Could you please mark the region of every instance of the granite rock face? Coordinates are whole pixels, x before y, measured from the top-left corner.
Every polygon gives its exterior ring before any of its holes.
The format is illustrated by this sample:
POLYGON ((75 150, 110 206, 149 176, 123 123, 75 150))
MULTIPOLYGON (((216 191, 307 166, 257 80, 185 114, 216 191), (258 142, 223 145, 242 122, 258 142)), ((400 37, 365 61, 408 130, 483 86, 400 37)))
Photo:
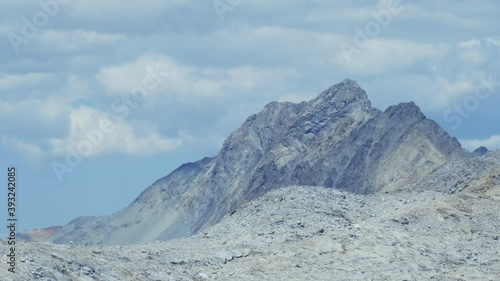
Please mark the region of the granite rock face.
POLYGON ((130 244, 158 240, 166 240, 190 236, 217 222, 243 204, 279 187, 294 185, 335 188, 358 194, 370 194, 382 191, 390 191, 417 183, 448 161, 472 156, 461 147, 459 142, 438 126, 434 121, 427 119, 415 103, 403 103, 390 107, 383 112, 373 108, 364 90, 354 81, 347 79, 323 91, 316 99, 298 104, 271 102, 260 112, 249 117, 242 126, 228 137, 219 153, 214 157, 183 165, 145 190, 125 209, 106 217, 77 219, 71 222, 50 239, 54 242, 91 245, 102 244, 130 244))

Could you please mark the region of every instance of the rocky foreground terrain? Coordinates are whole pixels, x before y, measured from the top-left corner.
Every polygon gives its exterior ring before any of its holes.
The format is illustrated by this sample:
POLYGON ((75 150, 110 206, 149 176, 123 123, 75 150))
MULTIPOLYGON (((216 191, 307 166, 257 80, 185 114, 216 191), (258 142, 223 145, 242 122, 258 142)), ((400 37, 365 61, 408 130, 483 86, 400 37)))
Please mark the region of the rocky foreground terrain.
MULTIPOLYGON (((247 203, 224 217, 221 222, 190 238, 167 241, 156 241, 126 246, 100 246, 86 247, 45 243, 22 243, 18 245, 18 266, 16 275, 7 274, 5 254, 0 263, 1 280, 252 280, 394 280, 401 281, 440 280, 486 280, 497 281, 500 276, 500 185, 490 181, 493 174, 500 178, 500 152, 491 152, 481 158, 474 158, 477 166, 465 161, 443 167, 452 177, 448 180, 453 186, 454 171, 469 173, 473 184, 454 190, 433 191, 431 186, 425 188, 396 190, 392 192, 360 195, 330 188, 297 186, 287 187, 271 191, 258 199, 247 203)), ((7 251, 6 241, 1 241, 1 252, 7 251)), ((435 171, 434 180, 439 179, 443 173, 435 171)))

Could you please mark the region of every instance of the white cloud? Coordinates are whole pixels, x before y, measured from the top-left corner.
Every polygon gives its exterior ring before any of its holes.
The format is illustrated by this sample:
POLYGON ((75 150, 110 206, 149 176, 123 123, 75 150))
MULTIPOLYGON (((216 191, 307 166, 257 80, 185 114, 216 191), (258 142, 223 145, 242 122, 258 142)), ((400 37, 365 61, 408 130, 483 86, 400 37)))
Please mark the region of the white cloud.
POLYGON ((105 88, 110 95, 121 95, 125 93, 131 93, 139 86, 144 84, 145 79, 154 77, 159 82, 157 87, 146 92, 148 96, 163 95, 175 96, 181 99, 191 99, 195 96, 202 97, 219 97, 225 95, 247 93, 260 87, 274 83, 281 83, 298 75, 297 71, 290 69, 262 69, 250 67, 221 68, 188 66, 178 63, 168 56, 153 54, 146 54, 134 61, 115 66, 101 68, 96 78, 105 88))
POLYGON ((482 47, 483 47, 481 40, 477 39, 472 39, 470 40, 462 41, 457 43, 457 47, 458 57, 459 58, 466 63, 478 65, 483 63, 488 59, 488 55, 482 47))
POLYGON ((463 97, 465 94, 469 94, 474 93, 474 91, 477 87, 478 81, 471 80, 471 77, 466 77, 465 75, 461 75, 453 80, 440 77, 436 77, 436 84, 441 91, 443 96, 442 100, 440 104, 444 105, 449 103, 451 99, 452 100, 463 97))
POLYGON ((86 95, 88 87, 88 83, 79 77, 70 74, 66 79, 60 79, 57 81, 64 82, 59 88, 40 89, 39 91, 13 93, 6 99, 0 99, 0 119, 10 121, 0 123, 0 130, 2 133, 1 137, 9 137, 2 142, 3 145, 9 144, 10 148, 17 150, 24 155, 33 152, 32 158, 38 158, 41 154, 39 150, 43 150, 45 154, 49 152, 44 149, 47 139, 56 136, 61 136, 67 133, 68 115, 71 111, 74 103, 86 95), (18 98, 18 94, 23 96, 18 98))
POLYGON ((483 146, 489 149, 490 150, 496 150, 500 149, 500 135, 494 135, 490 137, 485 139, 466 139, 460 140, 460 141, 464 148, 469 149, 467 150, 472 151, 481 146, 483 146))
MULTIPOLYGON (((103 154, 119 154, 143 156, 172 150, 182 145, 186 136, 182 134, 174 138, 164 138, 157 133, 157 128, 147 123, 141 124, 136 128, 120 118, 87 106, 79 106, 66 113, 69 119, 66 137, 48 137, 37 140, 28 140, 21 135, 6 134, 0 139, 3 146, 19 152, 32 162, 36 162, 43 158, 60 157, 66 156, 70 150, 78 151, 82 156, 91 157, 103 154)), ((48 113, 48 118, 52 118, 56 115, 49 109, 62 110, 60 106, 51 102, 43 104, 33 102, 24 104, 26 110, 41 106, 48 108, 49 110, 41 112, 42 118, 44 113, 48 113)), ((0 110, 4 107, 0 103, 0 110)))
POLYGON ((182 139, 178 138, 164 138, 160 136, 153 130, 143 129, 143 135, 139 135, 134 128, 123 119, 116 118, 104 112, 101 112, 93 108, 84 106, 80 106, 72 111, 69 116, 70 120, 69 134, 64 138, 53 138, 49 141, 52 153, 56 155, 63 156, 68 153, 68 148, 72 149, 88 157, 104 154, 114 153, 132 155, 147 155, 171 150, 179 147, 182 143, 182 139), (103 122, 109 122, 109 125, 103 125, 103 122), (80 150, 85 151, 81 153, 80 150))
POLYGON ((45 152, 41 148, 34 144, 30 143, 26 141, 13 136, 4 136, 0 139, 3 146, 13 150, 17 151, 22 154, 25 158, 35 160, 40 159, 44 156, 45 152))
POLYGON ((36 38, 38 43, 45 48, 49 48, 52 50, 56 50, 64 52, 72 52, 88 48, 101 46, 104 45, 109 45, 127 39, 124 34, 101 33, 87 30, 78 29, 69 31, 51 30, 42 31, 40 35, 36 38))
POLYGON ((372 39, 367 41, 364 46, 360 46, 350 45, 346 52, 339 52, 333 60, 333 62, 348 71, 357 74, 381 75, 390 72, 398 71, 410 68, 416 63, 420 63, 424 61, 432 61, 434 62, 443 60, 447 55, 450 49, 449 45, 445 43, 418 43, 406 40, 392 39, 394 40, 382 39, 372 39), (351 56, 346 56, 347 52, 353 52, 351 56))
POLYGON ((331 21, 366 22, 373 20, 383 11, 389 11, 391 18, 395 17, 405 9, 405 6, 400 3, 400 1, 388 0, 379 0, 377 4, 373 3, 369 5, 353 7, 354 6, 347 6, 341 7, 344 3, 333 1, 320 1, 321 8, 314 9, 311 13, 308 13, 305 19, 309 21, 331 21))
POLYGON ((8 116, 15 116, 20 113, 29 113, 33 117, 40 118, 44 121, 48 121, 50 119, 55 119, 60 117, 64 110, 67 105, 60 99, 53 97, 48 97, 44 99, 37 99, 35 98, 31 99, 23 100, 19 102, 12 102, 0 101, 0 116, 4 116, 5 118, 8 116))
POLYGON ((226 89, 226 94, 233 94, 250 93, 255 90, 260 89, 268 89, 270 90, 274 87, 278 87, 291 83, 292 80, 300 77, 301 76, 300 72, 294 69, 286 68, 266 68, 244 67, 237 67, 226 70, 222 69, 213 70, 211 74, 221 80, 221 83, 225 83, 226 89))
POLYGON ((128 19, 136 19, 139 17, 146 17, 158 14, 165 10, 186 2, 186 0, 152 0, 145 2, 141 0, 128 0, 125 6, 124 1, 114 0, 102 1, 92 0, 88 0, 86 1, 73 1, 68 5, 69 13, 72 18, 85 19, 95 19, 97 18, 109 20, 111 18, 117 18, 125 21, 128 19))
MULTIPOLYGON (((473 30, 483 22, 484 8, 481 4, 478 13, 460 13, 468 10, 458 4, 445 9, 443 4, 427 1, 406 4, 403 12, 393 17, 395 22, 371 39, 348 62, 343 55, 339 44, 353 42, 355 26, 362 28, 387 1, 376 1, 352 4, 344 1, 312 0, 291 3, 284 0, 243 2, 234 9, 227 22, 220 22, 210 0, 206 4, 211 10, 207 12, 195 3, 186 1, 131 1, 125 5, 116 0, 104 2, 92 1, 72 1, 62 9, 59 17, 33 39, 31 51, 27 49, 24 61, 9 62, 0 78, 0 88, 18 100, 0 100, 0 117, 7 118, 18 112, 27 112, 45 124, 54 124, 58 120, 67 120, 65 125, 42 136, 45 141, 52 140, 48 152, 61 154, 60 147, 77 143, 78 131, 68 125, 90 128, 91 118, 85 112, 105 117, 111 99, 132 93, 149 75, 147 65, 165 72, 158 87, 146 92, 148 98, 126 123, 118 122, 117 130, 129 139, 128 143, 113 137, 94 153, 147 154, 149 146, 154 151, 165 151, 174 148, 177 140, 193 142, 208 132, 195 126, 209 128, 208 124, 220 124, 210 133, 219 136, 240 124, 247 114, 260 109, 262 105, 272 100, 289 101, 307 100, 317 95, 314 91, 348 77, 360 81, 376 104, 392 104, 413 99, 426 111, 439 111, 471 94, 478 83, 475 73, 482 71, 492 73, 499 66, 484 67, 485 62, 495 63, 492 54, 500 44, 493 25, 483 26, 486 38, 478 36, 473 30), (48 69, 82 76, 46 86, 43 79, 36 80, 37 73, 48 69), (160 15, 165 20, 178 11, 175 24, 193 27, 186 32, 168 29, 156 30, 160 15), (142 129, 137 120, 158 120, 159 126, 142 129), (183 127, 193 134, 191 139, 176 133, 183 127), (458 35, 445 33, 456 25, 464 31, 458 35), (48 50, 53 50, 53 56, 42 55, 48 50), (25 74, 16 74, 24 69, 28 69, 25 74), (80 104, 94 106, 85 109, 80 104)), ((0 33, 21 28, 17 22, 0 24, 0 33)), ((20 132, 13 140, 28 140, 37 147, 44 147, 42 141, 29 139, 20 132)), ((23 4, 27 8, 38 8, 36 4, 23 4)), ((28 143, 18 141, 17 148, 28 143)))
POLYGON ((160 80, 162 85, 152 91, 148 91, 149 95, 158 93, 158 91, 168 89, 178 91, 193 86, 191 77, 194 75, 195 70, 189 67, 183 66, 177 63, 167 56, 151 54, 146 54, 134 61, 125 63, 117 66, 105 67, 101 68, 96 78, 106 89, 111 94, 120 95, 124 93, 128 93, 132 92, 134 88, 143 84, 144 80, 153 76, 156 80, 160 80))
MULTIPOLYGON (((76 149, 81 142, 87 140, 87 133, 96 129, 102 119, 112 119, 115 128, 111 134, 105 134, 101 143, 92 147, 92 151, 88 152, 89 156, 109 154, 146 155, 175 149, 185 143, 199 142, 198 138, 204 138, 198 132, 193 136, 180 133, 185 127, 168 124, 161 124, 170 128, 162 133, 174 137, 163 137, 156 126, 148 126, 132 118, 126 122, 122 119, 115 118, 111 113, 111 103, 104 107, 107 112, 92 107, 79 105, 80 99, 99 101, 103 96, 96 93, 88 94, 90 85, 88 81, 73 75, 68 75, 63 86, 48 93, 44 91, 31 94, 26 94, 26 98, 16 102, 4 102, 0 100, 0 116, 10 116, 18 112, 30 112, 30 117, 41 121, 39 126, 40 130, 52 124, 65 125, 56 131, 52 128, 49 133, 37 136, 37 139, 26 138, 19 130, 4 132, 10 138, 2 143, 20 151, 25 155, 32 154, 29 158, 34 158, 66 155, 68 147, 76 149)), ((183 65, 164 55, 146 54, 133 61, 115 66, 101 68, 96 76, 97 80, 102 84, 110 96, 120 98, 131 91, 135 86, 143 84, 143 79, 149 75, 147 65, 165 80, 160 86, 150 92, 155 98, 140 108, 141 118, 156 116, 156 120, 165 123, 171 120, 161 120, 162 112, 150 112, 152 106, 163 108, 166 106, 183 107, 188 111, 191 106, 198 107, 202 103, 211 102, 212 97, 230 96, 229 102, 259 99, 255 94, 265 95, 273 91, 277 99, 284 92, 277 90, 289 86, 291 80, 297 77, 298 73, 292 69, 262 69, 244 66, 231 68, 198 67, 183 65), (161 99, 167 96, 174 96, 174 106, 170 100, 161 99), (162 76, 163 70, 167 76, 162 76)), ((246 103, 244 110, 237 110, 238 118, 229 121, 238 125, 250 112, 246 103)), ((177 113, 172 118, 178 118, 184 111, 175 109, 177 113)), ((217 106, 225 102, 214 100, 212 105, 217 106)), ((33 130, 26 124, 18 127, 27 130, 33 130)), ((225 112, 219 112, 214 115, 224 118, 225 112)), ((185 122, 199 122, 194 117, 185 122)))
POLYGON ((466 63, 471 64, 479 65, 487 61, 489 56, 482 51, 478 49, 460 49, 458 53, 458 57, 463 61, 466 63))
POLYGON ((472 39, 470 40, 462 41, 457 44, 457 47, 460 48, 473 48, 480 47, 481 45, 481 41, 477 39, 472 39))
POLYGON ((481 22, 480 18, 468 17, 459 16, 455 11, 449 9, 445 6, 448 9, 442 9, 434 7, 426 7, 426 5, 420 5, 416 3, 407 3, 403 12, 398 16, 406 19, 411 19, 428 22, 439 22, 446 25, 450 25, 457 26, 465 28, 481 28, 481 22))
POLYGON ((32 72, 24 74, 16 75, 0 75, 0 90, 8 90, 13 89, 22 85, 39 83, 45 79, 51 78, 53 76, 49 74, 32 72))
POLYGON ((422 108, 425 112, 442 112, 457 102, 462 102, 467 95, 473 95, 477 87, 481 85, 476 75, 466 75, 462 73, 452 78, 439 75, 434 76, 430 75, 401 74, 375 78, 366 84, 366 89, 370 98, 375 106, 384 110, 387 106, 402 102, 413 101, 422 108))
MULTIPOLYGON (((62 109, 70 106, 72 102, 84 96, 87 92, 89 87, 89 83, 76 75, 69 75, 61 80, 66 82, 58 88, 45 89, 41 87, 39 89, 31 91, 23 91, 22 93, 12 92, 7 92, 3 97, 7 96, 8 93, 12 96, 7 99, 0 98, 0 116, 3 114, 13 114, 21 112, 28 112, 35 113, 42 112, 44 116, 60 117, 57 113, 62 112, 62 109), (12 98, 16 95, 22 95, 22 98, 16 101, 12 98)), ((11 90, 26 84, 33 88, 33 84, 40 86, 49 79, 55 79, 58 77, 54 74, 36 73, 29 73, 18 75, 10 75, 0 76, 0 90, 11 90)))
POLYGON ((489 37, 485 40, 489 43, 499 48, 500 48, 500 38, 489 37))

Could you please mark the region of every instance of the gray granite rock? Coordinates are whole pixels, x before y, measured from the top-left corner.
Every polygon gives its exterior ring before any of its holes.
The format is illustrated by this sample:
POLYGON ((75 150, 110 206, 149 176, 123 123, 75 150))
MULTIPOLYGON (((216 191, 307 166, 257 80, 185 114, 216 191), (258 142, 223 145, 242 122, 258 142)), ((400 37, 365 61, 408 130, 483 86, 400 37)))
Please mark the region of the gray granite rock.
MULTIPOLYGON (((29 280, 96 280, 109 281, 136 280, 141 281, 178 280, 264 280, 268 281, 289 280, 398 280, 497 281, 500 274, 499 244, 500 222, 500 184, 491 187, 491 193, 477 193, 473 190, 465 189, 452 194, 430 190, 408 190, 362 195, 330 188, 307 186, 293 186, 275 189, 237 208, 234 213, 226 215, 220 222, 189 238, 150 242, 125 246, 97 246, 61 245, 39 242, 17 244, 17 257, 26 261, 17 263, 16 274, 8 273, 7 255, 0 256, 0 280, 10 281, 29 280)), ((0 252, 5 253, 9 246, 6 240, 0 240, 0 252)), ((459 170, 445 169, 449 173, 465 172, 454 165, 459 170)), ((473 163, 481 158, 472 158, 473 163)))

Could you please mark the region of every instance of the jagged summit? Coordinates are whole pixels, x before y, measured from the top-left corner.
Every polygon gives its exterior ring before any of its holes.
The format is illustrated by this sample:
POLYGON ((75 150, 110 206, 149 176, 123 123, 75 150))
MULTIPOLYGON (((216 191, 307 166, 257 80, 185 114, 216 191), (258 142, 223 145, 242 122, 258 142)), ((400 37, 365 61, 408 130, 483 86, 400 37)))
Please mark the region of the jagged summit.
POLYGON ((366 95, 365 91, 361 88, 357 82, 348 78, 345 79, 339 83, 335 84, 331 86, 320 94, 320 96, 326 93, 336 93, 340 91, 341 89, 344 90, 348 91, 350 90, 354 90, 359 93, 364 93, 366 97, 366 95))
POLYGON ((260 112, 249 117, 242 126, 229 136, 216 156, 183 166, 153 184, 125 209, 106 217, 72 221, 53 237, 52 241, 60 243, 72 242, 83 244, 128 244, 156 240, 165 240, 189 236, 220 221, 223 217, 243 204, 279 187, 292 185, 329 187, 362 194, 398 189, 420 181, 427 175, 449 160, 468 156, 458 141, 425 116, 414 103, 403 103, 389 108, 383 112, 372 107, 365 91, 354 81, 347 79, 322 92, 317 98, 303 103, 271 102, 260 112))
POLYGON ((341 82, 330 87, 322 92, 317 98, 312 100, 311 103, 327 102, 332 104, 343 105, 354 102, 358 102, 360 104, 365 107, 371 107, 371 104, 369 100, 365 91, 354 81, 349 79, 346 79, 341 82))
POLYGON ((426 118, 424 114, 421 111, 420 107, 418 106, 413 102, 407 102, 403 103, 399 103, 401 104, 391 106, 386 109, 386 112, 391 115, 394 115, 411 117, 422 120, 426 118))
POLYGON ((480 146, 480 147, 476 149, 471 153, 475 156, 482 156, 489 152, 489 151, 486 147, 482 146, 480 146))

